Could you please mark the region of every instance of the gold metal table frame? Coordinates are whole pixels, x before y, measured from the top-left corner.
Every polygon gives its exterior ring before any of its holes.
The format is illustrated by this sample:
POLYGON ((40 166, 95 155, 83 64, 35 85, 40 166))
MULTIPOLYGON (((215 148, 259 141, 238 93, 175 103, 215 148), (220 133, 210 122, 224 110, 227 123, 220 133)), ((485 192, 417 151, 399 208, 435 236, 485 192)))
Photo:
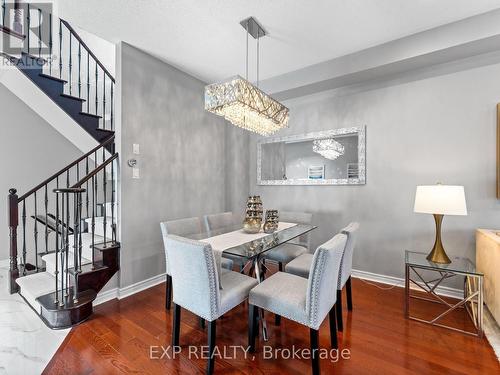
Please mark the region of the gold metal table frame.
MULTIPOLYGON (((426 254, 406 251, 405 258, 405 318, 436 326, 445 328, 466 334, 479 337, 483 337, 483 275, 475 271, 475 268, 468 269, 459 267, 450 267, 448 270, 445 265, 436 264, 432 262, 413 262, 409 260, 409 254, 414 255, 421 255, 425 258, 426 254), (446 300, 436 293, 437 288, 446 280, 456 276, 460 276, 464 277, 464 289, 463 298, 451 303, 446 300), (430 320, 423 319, 411 315, 410 306, 411 299, 416 299, 441 304, 447 307, 447 309, 430 320), (465 308, 475 328, 475 331, 469 331, 447 325, 440 323, 441 319, 457 309, 463 309, 465 308), (434 272, 440 275, 436 278, 426 279, 422 274, 423 270, 434 272), (431 298, 411 293, 412 289, 425 292, 431 298)), ((462 258, 453 258, 456 262, 460 261, 462 262, 469 261, 462 258)))

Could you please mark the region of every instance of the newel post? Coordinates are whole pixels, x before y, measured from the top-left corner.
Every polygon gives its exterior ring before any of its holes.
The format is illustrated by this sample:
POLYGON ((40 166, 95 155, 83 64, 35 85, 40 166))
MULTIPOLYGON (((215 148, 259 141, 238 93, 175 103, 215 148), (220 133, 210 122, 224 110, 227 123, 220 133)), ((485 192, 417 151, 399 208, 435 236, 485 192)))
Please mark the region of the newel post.
POLYGON ((17 260, 18 255, 17 250, 17 238, 18 216, 18 201, 17 190, 12 187, 9 191, 7 206, 8 208, 8 217, 9 235, 10 239, 9 243, 10 253, 9 281, 9 289, 11 294, 18 292, 18 286, 16 280, 19 276, 19 272, 17 260))

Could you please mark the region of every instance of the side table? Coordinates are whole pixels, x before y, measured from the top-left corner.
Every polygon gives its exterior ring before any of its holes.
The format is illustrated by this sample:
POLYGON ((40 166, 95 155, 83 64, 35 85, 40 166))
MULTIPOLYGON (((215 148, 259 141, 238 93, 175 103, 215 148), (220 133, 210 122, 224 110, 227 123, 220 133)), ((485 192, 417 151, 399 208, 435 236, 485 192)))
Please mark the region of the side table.
POLYGON ((452 258, 452 263, 448 264, 440 264, 428 261, 426 258, 427 254, 418 252, 409 251, 405 251, 405 314, 406 318, 475 336, 482 337, 483 333, 483 274, 477 271, 475 266, 469 259, 457 257, 452 258), (464 277, 464 291, 463 298, 451 303, 437 294, 436 290, 443 281, 457 276, 458 277, 464 277), (445 306, 445 310, 430 320, 419 318, 411 315, 410 308, 410 300, 417 299, 434 303, 438 303, 445 306), (441 323, 441 319, 453 311, 460 308, 465 308, 469 316, 475 327, 475 331, 469 331, 441 323), (427 296, 421 296, 411 292, 412 288, 425 292, 427 296), (430 273, 424 271, 430 271, 437 276, 429 279, 430 273))

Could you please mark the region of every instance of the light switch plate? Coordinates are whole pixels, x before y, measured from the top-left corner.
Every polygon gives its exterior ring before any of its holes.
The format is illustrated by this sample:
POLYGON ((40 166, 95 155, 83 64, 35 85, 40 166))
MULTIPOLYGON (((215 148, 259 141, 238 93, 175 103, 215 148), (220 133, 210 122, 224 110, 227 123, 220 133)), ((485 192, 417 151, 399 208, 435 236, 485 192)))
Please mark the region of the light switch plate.
POLYGON ((133 144, 133 154, 137 154, 136 155, 140 154, 140 148, 139 144, 133 144))
POLYGON ((135 179, 140 179, 140 172, 139 168, 132 168, 132 178, 135 179))

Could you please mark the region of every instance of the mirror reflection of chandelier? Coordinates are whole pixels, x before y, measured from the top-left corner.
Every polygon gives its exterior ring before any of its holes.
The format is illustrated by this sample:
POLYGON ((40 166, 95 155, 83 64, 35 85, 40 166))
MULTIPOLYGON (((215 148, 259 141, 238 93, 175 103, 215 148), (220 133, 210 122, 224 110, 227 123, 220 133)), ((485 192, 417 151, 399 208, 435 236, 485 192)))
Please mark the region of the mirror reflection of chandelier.
POLYGON ((340 156, 344 154, 345 150, 343 145, 336 141, 332 138, 326 138, 328 139, 313 140, 313 151, 321 155, 325 158, 331 160, 335 160, 340 156))

